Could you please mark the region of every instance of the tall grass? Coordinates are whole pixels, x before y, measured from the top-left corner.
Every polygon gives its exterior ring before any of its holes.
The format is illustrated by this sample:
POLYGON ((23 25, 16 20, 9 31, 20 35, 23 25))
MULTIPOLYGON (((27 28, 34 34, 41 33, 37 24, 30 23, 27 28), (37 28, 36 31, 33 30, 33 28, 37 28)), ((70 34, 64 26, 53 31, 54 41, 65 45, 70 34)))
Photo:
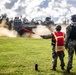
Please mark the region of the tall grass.
MULTIPOLYGON (((4 37, 0 37, 0 75, 76 75, 76 66, 75 68, 76 64, 76 56, 74 56, 73 63, 73 69, 70 71, 73 73, 69 74, 68 74, 61 70, 60 66, 60 62, 58 58, 57 67, 57 71, 54 71, 50 70, 52 67, 52 56, 51 54, 52 50, 51 50, 52 48, 50 39, 41 39, 25 38, 12 38, 4 37), (35 65, 37 62, 39 71, 35 71, 35 65)), ((68 56, 67 53, 66 49, 65 51, 65 69, 66 69, 68 56)))

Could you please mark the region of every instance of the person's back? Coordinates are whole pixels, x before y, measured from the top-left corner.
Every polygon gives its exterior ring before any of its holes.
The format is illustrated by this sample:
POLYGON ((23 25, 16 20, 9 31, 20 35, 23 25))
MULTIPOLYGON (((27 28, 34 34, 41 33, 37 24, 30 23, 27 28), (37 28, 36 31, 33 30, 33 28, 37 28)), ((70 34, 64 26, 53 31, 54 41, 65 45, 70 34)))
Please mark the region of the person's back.
POLYGON ((70 26, 71 30, 70 33, 70 37, 68 37, 72 40, 76 40, 76 33, 75 35, 76 31, 76 23, 72 23, 70 26))
POLYGON ((76 15, 72 15, 71 19, 72 21, 72 23, 66 28, 66 32, 65 45, 66 50, 68 50, 68 58, 67 71, 68 72, 70 73, 71 68, 72 70, 73 57, 74 52, 76 52, 76 15))
POLYGON ((53 62, 52 60, 53 67, 52 70, 56 70, 57 65, 57 61, 58 57, 59 57, 61 64, 60 65, 62 70, 64 70, 65 63, 64 62, 64 35, 65 37, 64 32, 61 32, 61 26, 60 25, 56 26, 56 32, 51 33, 53 34, 55 38, 54 39, 56 40, 54 48, 55 47, 54 49, 53 47, 52 53, 53 62))
POLYGON ((63 52, 64 50, 64 33, 62 32, 54 32, 54 34, 56 41, 56 45, 57 51, 59 51, 63 52))

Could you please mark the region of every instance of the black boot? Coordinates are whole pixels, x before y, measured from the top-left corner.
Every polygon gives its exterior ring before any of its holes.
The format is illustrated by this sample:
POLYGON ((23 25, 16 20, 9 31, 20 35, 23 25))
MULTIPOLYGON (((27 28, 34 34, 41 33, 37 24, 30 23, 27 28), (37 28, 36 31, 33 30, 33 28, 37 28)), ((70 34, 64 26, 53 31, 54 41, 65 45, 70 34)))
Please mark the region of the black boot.
POLYGON ((52 70, 56 71, 56 67, 54 67, 50 70, 52 70))
POLYGON ((60 68, 63 70, 65 70, 65 68, 63 67, 60 68))
POLYGON ((67 69, 66 72, 69 73, 70 73, 70 69, 67 69))

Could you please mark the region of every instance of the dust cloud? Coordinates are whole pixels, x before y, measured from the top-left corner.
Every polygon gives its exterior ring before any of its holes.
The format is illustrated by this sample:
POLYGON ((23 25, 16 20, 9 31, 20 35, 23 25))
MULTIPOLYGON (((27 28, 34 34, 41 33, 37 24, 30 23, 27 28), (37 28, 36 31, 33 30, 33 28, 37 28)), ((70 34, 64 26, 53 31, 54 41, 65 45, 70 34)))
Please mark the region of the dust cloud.
POLYGON ((40 35, 46 35, 51 34, 51 32, 47 27, 42 25, 38 25, 36 29, 35 27, 33 30, 34 33, 35 31, 35 34, 32 34, 31 37, 34 38, 41 38, 40 35))
MULTIPOLYGON (((41 37, 39 36, 41 35, 48 35, 52 33, 50 32, 54 32, 56 27, 56 25, 52 25, 51 24, 50 29, 46 26, 42 25, 39 25, 35 28, 31 30, 36 34, 29 33, 25 32, 27 33, 23 34, 23 37, 36 38, 43 38, 41 37)), ((2 22, 0 25, 0 36, 13 37, 18 37, 18 33, 14 30, 10 30, 8 29, 8 25, 6 25, 6 20, 4 18, 2 22)), ((66 27, 69 25, 63 25, 62 23, 61 27, 62 25, 62 30, 61 31, 65 33, 66 31, 66 27)))
MULTIPOLYGON (((48 35, 57 30, 55 30, 56 26, 57 25, 51 25, 50 29, 45 26, 41 25, 38 25, 37 28, 33 29, 32 31, 36 33, 34 34, 30 34, 30 37, 33 38, 43 38, 41 37, 39 36, 41 35, 48 35)), ((66 28, 68 25, 61 24, 62 29, 60 30, 65 33, 66 33, 66 28)))
POLYGON ((61 31, 65 33, 66 35, 66 28, 68 25, 69 24, 63 25, 65 24, 61 25, 62 27, 61 31))
POLYGON ((14 30, 9 30, 7 24, 6 26, 6 21, 7 20, 3 19, 1 24, 0 25, 0 36, 11 37, 17 37, 17 32, 14 30))
MULTIPOLYGON (((66 26, 67 28, 68 24, 61 24, 62 29, 60 30, 65 33, 66 33, 66 26)), ((57 25, 52 25, 50 29, 51 31, 52 32, 57 31, 55 29, 57 25)))

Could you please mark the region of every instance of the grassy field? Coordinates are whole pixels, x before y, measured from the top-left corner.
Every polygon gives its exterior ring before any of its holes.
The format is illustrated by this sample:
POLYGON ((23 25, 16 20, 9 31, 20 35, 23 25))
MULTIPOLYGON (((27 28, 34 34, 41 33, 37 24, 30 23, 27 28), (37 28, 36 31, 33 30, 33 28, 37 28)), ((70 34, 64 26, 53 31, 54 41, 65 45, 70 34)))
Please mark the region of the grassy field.
MULTIPOLYGON (((51 51, 52 45, 51 47, 50 42, 51 44, 50 39, 41 39, 25 38, 12 38, 0 37, 0 75, 76 75, 76 57, 74 54, 73 65, 73 69, 72 69, 70 74, 68 74, 61 70, 59 63, 60 64, 59 58, 58 60, 57 67, 57 71, 54 71, 50 70, 52 67, 52 58, 51 51), (35 65, 37 62, 39 71, 40 72, 36 71, 35 70, 35 65)), ((66 63, 65 68, 66 70, 67 61, 68 57, 66 49, 65 51, 65 63, 66 63)))

